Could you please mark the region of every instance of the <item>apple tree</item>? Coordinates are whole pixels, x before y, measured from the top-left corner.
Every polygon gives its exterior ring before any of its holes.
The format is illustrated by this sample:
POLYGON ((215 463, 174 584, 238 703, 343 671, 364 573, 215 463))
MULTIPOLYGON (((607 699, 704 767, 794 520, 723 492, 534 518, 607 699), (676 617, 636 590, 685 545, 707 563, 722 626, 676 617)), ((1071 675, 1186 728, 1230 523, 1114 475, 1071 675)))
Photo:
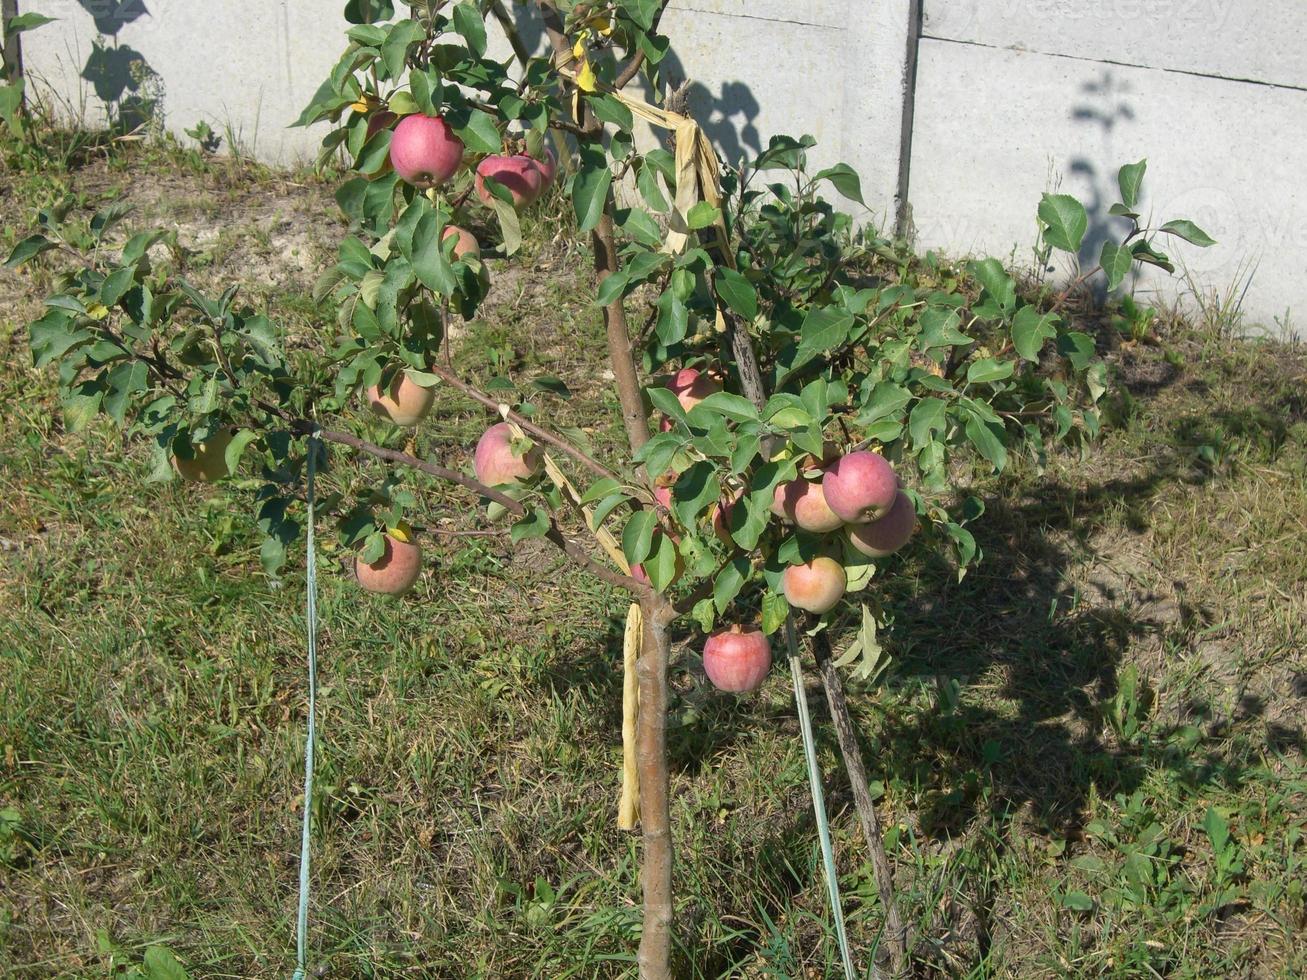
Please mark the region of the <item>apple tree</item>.
MULTIPOLYGON (((508 18, 500 4, 417 2, 398 14, 390 0, 349 0, 347 47, 299 121, 330 124, 321 154, 352 172, 335 194, 350 227, 315 288, 337 311, 320 336, 290 338, 267 313, 242 304, 237 286, 207 295, 183 276, 173 232, 120 233, 127 209, 113 205, 83 220, 66 203, 39 214, 40 231, 18 243, 7 265, 44 261, 58 272, 43 315, 29 326, 35 364, 58 367, 65 420, 76 430, 101 413, 153 447, 153 480, 258 476, 251 509, 264 537, 262 563, 273 573, 301 533, 308 454, 324 469, 318 511, 334 514, 340 544, 355 551, 355 580, 370 592, 403 593, 420 574, 422 523, 413 481, 438 480, 461 486, 516 543, 543 537, 585 571, 630 594, 641 610, 637 745, 645 918, 638 955, 641 977, 671 977, 672 855, 665 743, 670 625, 686 617, 704 631, 707 676, 726 691, 750 692, 765 678, 776 631, 801 620, 816 654, 886 909, 888 951, 901 962, 908 944, 844 696, 840 668, 871 678, 882 668, 873 634, 883 614, 873 586, 904 548, 947 550, 961 573, 981 556, 968 526, 984 506, 954 483, 960 465, 1002 471, 1013 457, 1096 436, 1106 375, 1093 341, 1060 313, 1071 288, 1026 296, 998 260, 984 259, 926 289, 907 276, 908 252, 860 227, 824 195, 861 205, 860 180, 848 165, 810 170, 811 138, 779 137, 737 168, 722 165, 691 118, 625 94, 633 78, 665 93, 660 0, 535 1, 550 43, 547 54, 499 61, 489 55, 487 17, 508 18), (450 321, 475 318, 490 286, 491 259, 510 263, 520 244, 519 216, 556 180, 563 184, 579 235, 588 237, 628 453, 604 461, 506 385, 484 392, 452 370, 450 321), (495 415, 467 467, 417 456, 409 436, 427 418, 437 385, 453 386, 495 415), (391 436, 374 443, 351 431, 350 408, 361 403, 392 423, 391 436), (371 456, 392 468, 380 485, 359 480, 349 457, 371 456), (495 240, 479 242, 467 229, 474 211, 495 220, 495 240), (830 626, 857 624, 847 649, 831 651, 830 626), (666 145, 642 135, 646 123, 671 136, 666 145)), ((1100 274, 1116 290, 1138 263, 1169 268, 1160 235, 1210 242, 1189 221, 1146 228, 1137 212, 1143 162, 1120 171, 1122 233, 1078 282, 1100 274)), ((1038 210, 1046 247, 1077 255, 1087 230, 1085 207, 1067 195, 1046 195, 1038 210)))

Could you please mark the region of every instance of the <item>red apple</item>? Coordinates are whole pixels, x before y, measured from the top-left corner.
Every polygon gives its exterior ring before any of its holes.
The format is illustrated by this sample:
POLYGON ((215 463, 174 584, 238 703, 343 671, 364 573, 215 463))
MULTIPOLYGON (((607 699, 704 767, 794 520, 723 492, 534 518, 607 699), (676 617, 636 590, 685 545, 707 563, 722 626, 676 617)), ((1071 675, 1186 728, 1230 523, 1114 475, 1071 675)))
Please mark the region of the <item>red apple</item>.
POLYGON ((500 422, 488 429, 480 439, 475 450, 474 467, 477 480, 484 485, 492 487, 524 480, 538 474, 543 466, 543 454, 538 446, 534 446, 524 455, 514 453, 512 447, 513 435, 507 422, 500 422))
POLYGON ((542 177, 542 193, 554 183, 557 173, 557 160, 552 150, 544 147, 542 155, 534 160, 536 166, 542 177))
POLYGON ((850 542, 855 549, 870 557, 885 557, 895 552, 905 545, 916 530, 917 518, 911 499, 904 492, 899 491, 891 508, 885 516, 871 523, 851 527, 849 531, 850 542))
POLYGON ((782 576, 782 585, 785 596, 791 606, 819 614, 827 612, 837 604, 846 591, 847 579, 843 566, 832 558, 820 556, 805 564, 793 565, 786 568, 782 576))
POLYGON ((462 259, 467 256, 480 257, 480 250, 479 243, 472 233, 461 227, 449 224, 444 230, 441 237, 442 243, 449 238, 456 235, 458 240, 454 246, 454 259, 462 259))
POLYGON ((205 441, 192 443, 193 455, 191 459, 184 459, 174 454, 173 459, 173 467, 182 478, 194 482, 212 483, 228 475, 225 452, 233 436, 232 429, 224 428, 214 433, 205 441))
POLYGON ((679 371, 667 382, 666 387, 676 395, 683 409, 688 412, 709 395, 723 390, 719 379, 707 372, 692 368, 684 368, 679 371))
POLYGON ((439 185, 450 179, 461 164, 464 152, 464 145, 441 116, 406 115, 395 128, 390 147, 390 160, 401 179, 414 186, 425 190, 439 185))
POLYGON ((421 571, 421 547, 409 539, 410 535, 406 528, 396 528, 386 533, 384 553, 375 562, 365 563, 360 559, 355 559, 355 575, 361 587, 368 592, 391 595, 399 595, 408 591, 416 581, 421 571))
POLYGON ((366 391, 369 406, 374 413, 400 426, 409 427, 417 425, 429 412, 434 400, 434 389, 421 387, 409 379, 405 371, 401 370, 395 374, 386 392, 382 393, 378 385, 371 386, 366 391))
POLYGON ((524 155, 505 156, 493 155, 485 158, 477 167, 475 185, 478 197, 488 206, 492 206, 493 196, 486 184, 486 178, 492 178, 511 192, 515 210, 531 205, 540 196, 544 187, 543 175, 532 158, 524 155))
POLYGON ((703 666, 709 679, 718 690, 735 693, 750 693, 762 686, 772 663, 770 642, 759 628, 736 625, 713 632, 706 641, 703 651, 703 666))
POLYGON ((772 512, 805 530, 816 533, 825 533, 841 527, 844 522, 832 512, 826 501, 821 480, 811 481, 801 477, 796 480, 780 484, 774 490, 772 512))
POLYGON ((898 480, 890 464, 879 454, 867 451, 859 451, 843 456, 828 468, 822 480, 826 501, 833 513, 846 523, 863 524, 882 518, 893 505, 898 491, 898 480))

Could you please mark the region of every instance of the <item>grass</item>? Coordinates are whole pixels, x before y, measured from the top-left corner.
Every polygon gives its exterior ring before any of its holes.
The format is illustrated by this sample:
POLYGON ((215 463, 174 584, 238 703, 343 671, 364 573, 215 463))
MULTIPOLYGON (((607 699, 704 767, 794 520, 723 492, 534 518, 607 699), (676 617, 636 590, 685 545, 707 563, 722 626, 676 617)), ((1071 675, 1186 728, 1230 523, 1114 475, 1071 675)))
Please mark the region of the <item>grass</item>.
MULTIPOLYGON (((1306 356, 1292 345, 1231 339, 1229 324, 1165 317, 1150 344, 1102 343, 1117 378, 1107 434, 1087 455, 1024 464, 982 487, 989 509, 977 530, 987 561, 961 581, 940 560, 903 561, 883 588, 895 621, 885 640, 896 661, 887 684, 852 697, 909 916, 922 935, 914 966, 920 976, 1289 976, 1307 971, 1303 893, 1307 786, 1301 718, 1307 703, 1307 453, 1306 356)), ((44 284, 0 272, 0 933, 0 972, 13 977, 110 976, 165 946, 197 977, 288 976, 293 949, 304 708, 302 559, 279 581, 263 576, 243 488, 145 484, 146 453, 105 426, 71 437, 60 427, 52 375, 31 369, 24 331, 44 284)), ((614 827, 620 776, 621 596, 576 574, 543 547, 515 557, 502 538, 452 534, 481 527, 464 497, 417 483, 429 517, 428 570, 415 593, 400 602, 361 597, 340 574, 329 536, 321 581, 322 741, 311 938, 315 962, 335 977, 629 977, 639 931, 638 840, 614 827)), ((822 978, 838 970, 791 694, 780 670, 757 697, 739 702, 707 690, 687 632, 675 662, 671 736, 680 976, 822 978)), ((257 267, 247 293, 301 336, 330 329, 332 313, 309 298, 314 271, 335 234, 328 184, 138 145, 35 170, 9 155, 0 204, 7 244, 24 232, 32 206, 72 191, 88 205, 121 194, 150 218, 183 216, 197 278, 227 282, 257 267)), ((576 394, 568 401, 541 393, 539 409, 564 424, 587 424, 601 449, 623 438, 602 362, 602 327, 586 305, 586 258, 552 217, 535 223, 520 270, 497 268, 498 293, 458 347, 459 367, 476 377, 558 375, 576 394)), ((869 963, 882 919, 830 729, 815 698, 822 755, 856 960, 869 963)), ((485 414, 445 390, 419 447, 463 466, 485 414)), ((372 479, 381 471, 364 462, 341 478, 372 479)))

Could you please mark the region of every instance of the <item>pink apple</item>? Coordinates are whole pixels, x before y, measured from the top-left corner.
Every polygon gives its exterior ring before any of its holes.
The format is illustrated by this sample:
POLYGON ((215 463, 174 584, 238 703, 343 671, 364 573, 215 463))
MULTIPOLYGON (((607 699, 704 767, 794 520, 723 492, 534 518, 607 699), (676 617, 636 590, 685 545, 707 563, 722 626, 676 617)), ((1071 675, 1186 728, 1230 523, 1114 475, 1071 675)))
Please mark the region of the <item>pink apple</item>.
POLYGON ((461 164, 465 146, 442 117, 416 114, 404 117, 395 128, 390 147, 390 160, 401 179, 414 186, 425 190, 439 185, 450 179, 461 164))
POLYGON ((475 448, 474 467, 477 480, 484 485, 493 487, 525 480, 539 473, 543 466, 543 455, 539 446, 534 446, 524 455, 514 453, 512 446, 513 436, 507 421, 492 425, 483 435, 475 448))
POLYGON ((835 606, 846 592, 847 578, 843 566, 832 558, 820 556, 805 564, 792 565, 786 568, 782 576, 782 584, 784 595, 791 606, 819 614, 827 612, 835 606))
POLYGON ((442 243, 452 236, 457 236, 458 240, 454 246, 454 259, 462 259, 467 256, 480 257, 480 250, 479 243, 472 233, 461 227, 449 224, 444 230, 441 237, 442 243))
POLYGON ((557 159, 551 149, 544 148, 541 156, 534 159, 535 164, 542 177, 542 193, 554 183, 557 173, 557 159))
POLYGON ((805 530, 816 533, 825 533, 841 527, 844 522, 833 513, 826 501, 822 481, 800 478, 796 480, 780 484, 774 490, 772 512, 805 530))
POLYGON ((415 583, 420 573, 422 555, 420 546, 408 540, 403 540, 388 532, 385 536, 385 548, 381 557, 371 563, 365 563, 360 559, 355 559, 355 575, 361 587, 368 592, 391 595, 399 595, 408 591, 415 583))
POLYGON ((828 468, 822 480, 826 501, 833 513, 846 523, 862 524, 882 518, 893 505, 898 491, 898 480, 890 464, 879 454, 867 451, 859 451, 843 456, 828 468))
POLYGON ((434 400, 434 389, 421 387, 409 379, 405 371, 401 370, 396 373, 384 395, 376 384, 365 391, 372 412, 398 425, 406 427, 416 426, 429 412, 434 400))
POLYGON ((772 663, 770 642, 759 628, 736 625, 713 632, 706 641, 703 651, 703 666, 710 681, 720 690, 733 693, 750 693, 762 686, 772 663))
POLYGON ((899 491, 891 508, 885 516, 868 524, 853 526, 849 531, 850 541, 854 548, 869 557, 884 557, 894 553, 906 544, 916 530, 917 516, 911 500, 904 492, 899 491))
POLYGON ((679 371, 666 383, 666 387, 673 392, 684 410, 688 412, 709 395, 721 391, 722 387, 720 380, 708 372, 692 368, 684 368, 679 371))
POLYGON ((475 183, 477 195, 487 206, 491 206, 494 198, 486 184, 486 178, 491 178, 510 191, 515 210, 531 205, 543 191, 543 175, 532 158, 524 155, 505 156, 493 155, 487 157, 477 166, 475 183))

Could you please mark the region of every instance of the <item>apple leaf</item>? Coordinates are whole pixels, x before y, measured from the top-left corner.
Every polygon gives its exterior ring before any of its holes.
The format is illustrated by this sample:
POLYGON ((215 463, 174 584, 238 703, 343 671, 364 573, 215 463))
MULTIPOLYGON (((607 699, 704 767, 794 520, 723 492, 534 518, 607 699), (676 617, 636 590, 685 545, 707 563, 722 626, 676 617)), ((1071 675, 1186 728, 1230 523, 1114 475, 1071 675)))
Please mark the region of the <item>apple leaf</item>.
POLYGON ((1128 209, 1132 211, 1137 207, 1143 179, 1147 168, 1147 160, 1142 160, 1138 162, 1121 167, 1118 174, 1118 183, 1122 196, 1122 204, 1128 209))
POLYGON ((1055 248, 1072 253, 1078 252, 1088 228, 1088 216, 1083 204, 1071 195, 1055 195, 1045 194, 1038 208, 1038 216, 1044 224, 1044 239, 1055 248))

